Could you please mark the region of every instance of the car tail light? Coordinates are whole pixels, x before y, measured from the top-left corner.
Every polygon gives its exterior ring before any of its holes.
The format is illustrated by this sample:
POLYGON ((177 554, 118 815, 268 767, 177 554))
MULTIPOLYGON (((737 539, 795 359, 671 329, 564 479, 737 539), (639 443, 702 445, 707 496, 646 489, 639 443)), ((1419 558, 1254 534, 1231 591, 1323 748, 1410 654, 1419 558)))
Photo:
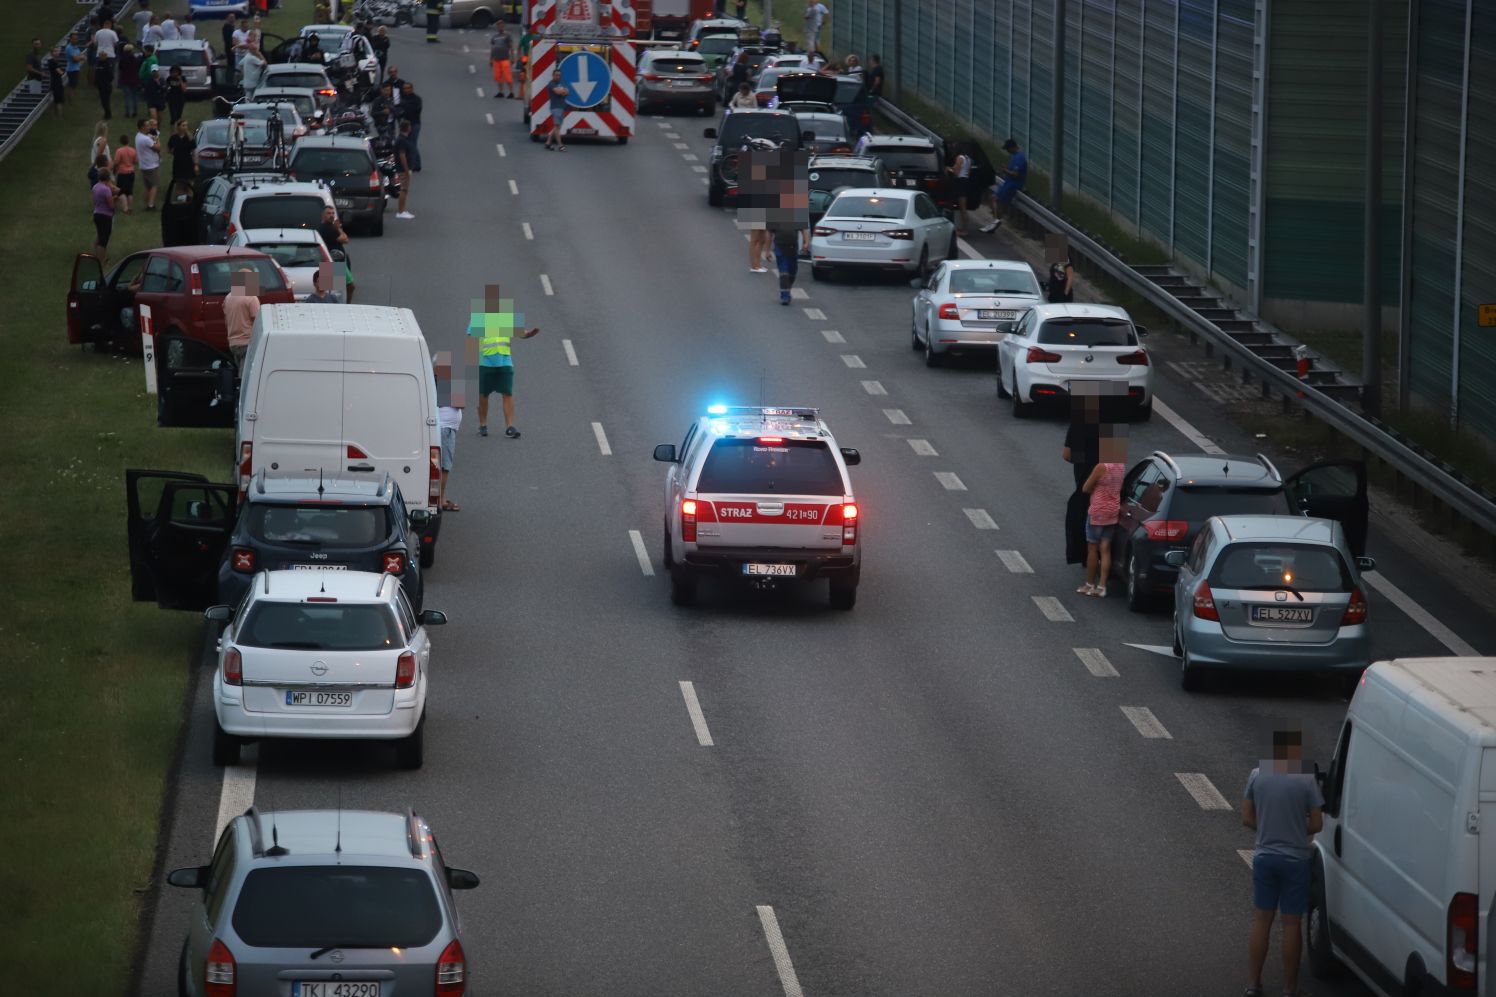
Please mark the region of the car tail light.
POLYGON ((699 39, 690 42, 688 46, 688 50, 694 50, 698 48, 700 43, 699 39))
POLYGON ((682 540, 686 542, 696 542, 697 514, 697 501, 686 498, 681 504, 681 518, 682 540))
POLYGON ((252 548, 240 547, 234 547, 231 552, 231 566, 234 571, 240 573, 253 573, 255 569, 255 555, 252 548))
POLYGON ((441 487, 440 446, 430 446, 428 500, 432 505, 436 505, 440 502, 441 487))
POLYGON ((1365 624, 1367 618, 1368 607, 1362 590, 1358 586, 1353 588, 1350 599, 1340 623, 1342 627, 1365 624))
POLYGON ((661 78, 660 74, 652 73, 646 73, 642 75, 643 80, 654 82, 659 81, 661 78))
POLYGON ((466 993, 465 980, 465 960, 461 942, 455 939, 446 946, 439 958, 436 973, 436 993, 440 995, 462 995, 466 993))
POLYGON ((377 190, 382 186, 382 178, 380 173, 377 168, 372 170, 369 176, 368 181, 370 188, 377 190))
POLYGON ((843 525, 843 533, 842 542, 843 546, 854 545, 856 541, 857 523, 859 512, 858 506, 854 503, 843 503, 841 507, 841 513, 843 525))
POLYGON ((237 233, 237 226, 234 222, 230 221, 227 227, 227 235, 231 238, 237 233))
POLYGON ((934 177, 926 178, 925 184, 928 188, 933 189, 937 188, 939 185, 939 178, 934 177))
POLYGON ((768 105, 775 95, 766 91, 760 91, 755 95, 758 103, 761 105, 768 105))
POLYGON ((1207 581, 1202 581, 1193 594, 1193 615, 1197 618, 1206 620, 1219 621, 1219 615, 1213 599, 1213 595, 1207 581))
POLYGON ((839 230, 833 228, 822 226, 818 226, 813 229, 813 234, 817 236, 830 236, 838 233, 839 230))
POLYGON ((1133 353, 1116 356, 1116 362, 1123 365, 1150 366, 1148 354, 1144 350, 1139 350, 1133 353))
POLYGON ((383 573, 398 575, 403 574, 405 567, 405 554, 401 552, 387 552, 382 556, 383 573))
POLYGON ((234 997, 237 991, 236 984, 236 964, 231 952, 221 940, 214 939, 208 952, 204 970, 204 989, 207 997, 234 997))
POLYGON ((1450 990, 1475 991, 1477 983, 1478 932, 1478 897, 1471 893, 1456 893, 1452 899, 1449 907, 1447 921, 1446 962, 1446 984, 1450 990))
POLYGON ((912 241, 914 237, 913 229, 890 229, 880 233, 888 239, 898 241, 912 241))
POLYGON ((322 88, 318 90, 319 95, 331 98, 335 98, 337 95, 337 90, 330 88, 322 88))
POLYGON ((406 651, 401 653, 397 661, 395 688, 400 689, 410 688, 415 684, 416 670, 416 659, 413 652, 406 651))
POLYGON ((224 158, 224 151, 216 149, 205 149, 199 151, 199 159, 220 159, 224 158))
POLYGON ((1026 356, 1026 363, 1059 363, 1062 359, 1060 355, 1035 346, 1028 349, 1026 356))
POLYGON ((960 317, 958 306, 953 303, 945 303, 940 306, 938 310, 938 318, 945 320, 958 320, 960 317))
POLYGON ((242 502, 247 494, 250 482, 252 463, 252 452, 253 444, 249 442, 242 442, 241 447, 239 466, 239 497, 242 502))
POLYGON ((351 444, 346 444, 346 455, 348 459, 367 459, 368 455, 358 446, 351 444))
POLYGON ((783 437, 771 436, 763 436, 758 438, 758 442, 766 444, 777 443, 783 443, 783 437))
POLYGON ((238 686, 242 684, 242 654, 236 647, 230 647, 224 653, 222 665, 223 681, 229 685, 238 686))
POLYGON ((1181 541, 1188 535, 1188 521, 1160 520, 1144 521, 1143 527, 1148 538, 1152 540, 1165 541, 1181 541))
POLYGON ((698 76, 698 79, 702 82, 714 82, 714 77, 709 74, 698 76))

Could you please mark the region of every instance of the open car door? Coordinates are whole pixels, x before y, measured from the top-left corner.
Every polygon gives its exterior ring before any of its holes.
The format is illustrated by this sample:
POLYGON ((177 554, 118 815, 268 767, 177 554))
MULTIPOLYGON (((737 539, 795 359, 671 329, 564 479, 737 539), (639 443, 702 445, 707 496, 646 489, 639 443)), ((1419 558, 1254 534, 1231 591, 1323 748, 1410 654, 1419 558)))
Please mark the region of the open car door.
POLYGON ((231 355, 199 340, 178 334, 168 333, 157 337, 155 345, 158 369, 158 425, 164 427, 231 427, 235 424, 238 372, 231 355))
POLYGON ((132 599, 138 601, 155 600, 162 609, 201 610, 214 603, 219 564, 235 525, 237 486, 211 483, 197 474, 131 469, 126 472, 128 515, 127 527, 132 599))
POLYGON ((1365 552, 1369 518, 1369 504, 1367 494, 1367 472, 1365 463, 1357 459, 1316 463, 1286 478, 1285 489, 1291 502, 1310 516, 1335 520, 1341 523, 1353 555, 1362 556, 1365 552))
POLYGON ((79 254, 75 259, 70 287, 67 298, 67 325, 68 343, 75 345, 100 342, 107 339, 105 294, 102 263, 91 254, 79 254))

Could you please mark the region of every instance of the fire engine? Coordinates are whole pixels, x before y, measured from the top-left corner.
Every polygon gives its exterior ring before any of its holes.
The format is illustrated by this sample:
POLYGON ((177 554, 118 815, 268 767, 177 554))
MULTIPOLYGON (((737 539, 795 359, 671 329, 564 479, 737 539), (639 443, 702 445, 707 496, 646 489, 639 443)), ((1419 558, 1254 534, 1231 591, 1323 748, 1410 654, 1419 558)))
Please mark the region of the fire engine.
POLYGON ((549 92, 559 78, 570 90, 564 124, 566 136, 612 137, 626 145, 632 133, 635 115, 636 51, 633 42, 636 29, 636 14, 627 0, 530 0, 526 11, 528 32, 538 37, 531 42, 527 72, 525 120, 530 126, 532 140, 540 141, 553 127, 549 92))

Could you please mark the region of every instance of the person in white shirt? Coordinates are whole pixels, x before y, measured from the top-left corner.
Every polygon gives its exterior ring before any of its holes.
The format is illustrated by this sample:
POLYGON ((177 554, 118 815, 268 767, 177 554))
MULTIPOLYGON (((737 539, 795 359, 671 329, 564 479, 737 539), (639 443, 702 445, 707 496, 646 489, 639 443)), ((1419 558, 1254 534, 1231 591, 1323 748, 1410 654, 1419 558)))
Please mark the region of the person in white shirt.
POLYGON ((463 384, 454 380, 451 353, 443 351, 433 357, 435 379, 438 386, 438 419, 440 434, 440 459, 441 479, 439 497, 441 510, 451 512, 460 511, 460 506, 445 497, 450 472, 454 464, 456 444, 465 405, 465 390, 463 384))
POLYGON ((151 22, 144 30, 143 39, 145 44, 153 46, 159 45, 164 39, 164 32, 159 21, 159 18, 153 15, 151 22))
POLYGON ((119 35, 114 29, 114 19, 108 18, 93 37, 96 47, 97 57, 106 58, 112 61, 117 58, 117 47, 120 41, 119 35))
POLYGON ((152 21, 153 15, 150 9, 150 0, 141 0, 140 6, 132 16, 137 40, 144 42, 145 33, 152 21))
POLYGON ((244 59, 249 47, 249 37, 248 32, 241 28, 236 28, 232 35, 234 51, 234 56, 236 65, 240 65, 244 59))
POLYGON ((238 67, 240 72, 242 88, 248 93, 252 93, 260 85, 267 63, 256 47, 247 46, 240 61, 238 67))
POLYGON ((160 25, 162 34, 164 40, 176 40, 180 37, 178 25, 170 13, 167 13, 162 21, 160 25))
POLYGON ((145 186, 146 204, 146 211, 155 211, 155 201, 159 187, 160 145, 157 126, 153 120, 146 118, 138 121, 138 130, 134 140, 137 157, 137 168, 145 186))
POLYGON ((195 40, 197 27, 192 18, 192 12, 189 10, 186 14, 183 22, 177 25, 178 35, 181 40, 195 40))

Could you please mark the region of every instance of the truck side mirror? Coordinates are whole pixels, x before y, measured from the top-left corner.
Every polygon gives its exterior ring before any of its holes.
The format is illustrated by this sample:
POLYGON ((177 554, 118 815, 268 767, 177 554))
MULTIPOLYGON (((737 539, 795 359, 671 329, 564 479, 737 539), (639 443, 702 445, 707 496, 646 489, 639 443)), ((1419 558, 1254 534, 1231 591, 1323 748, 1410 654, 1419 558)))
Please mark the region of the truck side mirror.
POLYGON ((861 463, 861 457, 860 453, 856 448, 844 448, 839 449, 847 466, 855 466, 861 463))
POLYGON ((707 128, 703 130, 703 137, 710 139, 716 139, 718 134, 716 128, 707 128))

